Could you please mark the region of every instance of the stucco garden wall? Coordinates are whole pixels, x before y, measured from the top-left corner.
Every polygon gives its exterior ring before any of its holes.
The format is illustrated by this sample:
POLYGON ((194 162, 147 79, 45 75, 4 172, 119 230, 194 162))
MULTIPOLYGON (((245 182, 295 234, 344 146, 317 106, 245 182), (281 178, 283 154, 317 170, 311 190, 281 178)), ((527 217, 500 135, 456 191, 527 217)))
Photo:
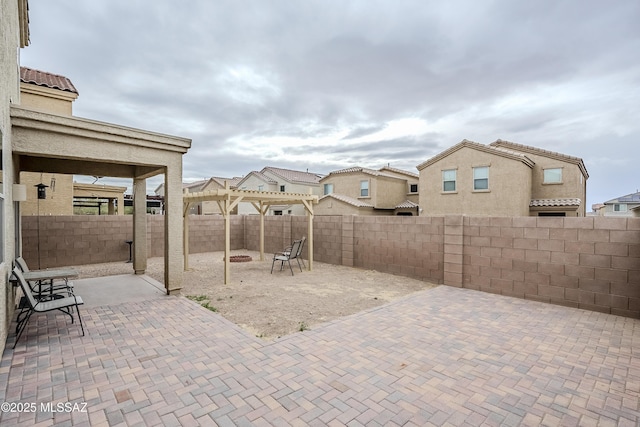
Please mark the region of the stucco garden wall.
MULTIPOLYGON (((314 260, 321 262, 377 270, 446 285, 467 288, 631 317, 640 318, 640 218, 586 217, 582 218, 506 217, 467 217, 462 215, 426 217, 316 216, 314 220, 314 260)), ((40 217, 40 268, 77 264, 128 260, 128 246, 123 242, 131 238, 132 218, 115 216, 40 217)), ((265 255, 285 248, 292 240, 307 235, 307 218, 302 216, 267 216, 265 220, 265 255)), ((190 249, 192 253, 224 250, 224 222, 221 216, 197 216, 190 216, 190 249)), ((231 217, 231 249, 259 250, 259 215, 231 217)), ((24 217, 23 222, 24 255, 29 265, 38 268, 37 217, 24 217)), ((163 216, 148 216, 148 249, 150 257, 163 256, 163 216)))

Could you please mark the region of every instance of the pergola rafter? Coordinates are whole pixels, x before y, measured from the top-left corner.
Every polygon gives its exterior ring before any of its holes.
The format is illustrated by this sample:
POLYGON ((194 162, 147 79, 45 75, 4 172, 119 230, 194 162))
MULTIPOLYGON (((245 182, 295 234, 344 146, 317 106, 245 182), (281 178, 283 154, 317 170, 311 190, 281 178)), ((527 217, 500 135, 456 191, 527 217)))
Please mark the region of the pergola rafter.
POLYGON ((311 271, 313 267, 313 205, 318 203, 318 196, 312 194, 258 191, 231 189, 226 181, 225 188, 183 194, 184 236, 184 267, 188 269, 189 225, 189 218, 188 213, 190 204, 207 201, 216 201, 225 220, 225 241, 224 284, 230 283, 230 216, 233 209, 241 202, 249 202, 258 212, 260 216, 260 260, 264 261, 264 217, 270 206, 284 204, 302 204, 305 208, 308 218, 308 270, 311 271))

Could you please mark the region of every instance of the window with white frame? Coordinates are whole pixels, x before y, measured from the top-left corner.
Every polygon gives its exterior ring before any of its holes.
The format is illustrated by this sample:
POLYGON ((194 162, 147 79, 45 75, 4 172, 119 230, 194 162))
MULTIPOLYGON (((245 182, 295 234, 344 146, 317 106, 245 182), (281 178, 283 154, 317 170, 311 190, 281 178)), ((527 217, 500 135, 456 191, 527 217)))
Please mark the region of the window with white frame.
POLYGON ((360 196, 363 197, 369 197, 369 181, 367 180, 362 180, 364 181, 360 181, 360 196))
POLYGON ((264 186, 263 184, 259 184, 258 187, 258 191, 262 192, 264 190, 264 186))
POLYGON ((562 168, 551 168, 543 170, 543 183, 548 184, 555 184, 562 183, 562 168))
POLYGON ((417 193, 418 191, 418 184, 410 184, 410 193, 417 193))
POLYGON ((330 183, 326 183, 328 184, 324 184, 323 188, 324 190, 324 195, 332 194, 334 190, 334 185, 330 183))
POLYGON ((627 204, 614 204, 613 207, 613 211, 616 212, 627 212, 627 204))
POLYGON ((456 185, 457 169, 450 169, 448 170, 443 170, 442 173, 443 186, 442 187, 443 192, 456 192, 456 185))
POLYGON ((473 190, 489 190, 489 166, 484 166, 482 167, 473 167, 473 190))

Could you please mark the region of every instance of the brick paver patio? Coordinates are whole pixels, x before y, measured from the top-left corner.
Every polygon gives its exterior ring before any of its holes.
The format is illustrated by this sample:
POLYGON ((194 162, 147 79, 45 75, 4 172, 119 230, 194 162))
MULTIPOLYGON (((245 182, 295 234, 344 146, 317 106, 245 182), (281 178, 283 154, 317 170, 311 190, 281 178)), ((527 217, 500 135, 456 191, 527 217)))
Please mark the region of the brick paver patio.
POLYGON ((119 425, 136 426, 157 425, 284 426, 288 425, 509 426, 529 425, 636 426, 640 421, 640 320, 638 320, 442 286, 272 342, 264 342, 186 298, 173 297, 83 310, 87 335, 80 338, 78 329, 59 314, 56 325, 47 327, 44 316, 36 317, 15 350, 11 336, 0 365, 0 402, 36 403, 36 412, 5 412, 0 415, 0 425, 119 425), (53 412, 47 403, 78 403, 73 412, 53 412))

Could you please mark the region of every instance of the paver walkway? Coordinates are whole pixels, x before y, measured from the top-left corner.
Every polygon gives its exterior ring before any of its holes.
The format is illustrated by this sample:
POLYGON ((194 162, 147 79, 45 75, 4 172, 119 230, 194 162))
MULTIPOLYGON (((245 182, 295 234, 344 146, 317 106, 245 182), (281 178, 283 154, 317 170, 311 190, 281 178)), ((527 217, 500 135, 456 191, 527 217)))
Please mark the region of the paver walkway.
POLYGON ((173 297, 83 310, 87 335, 81 338, 75 325, 65 328, 65 317, 57 316, 62 330, 46 326, 42 315, 35 319, 15 350, 10 349, 14 339, 10 338, 0 368, 0 401, 38 404, 35 413, 1 413, 0 425, 157 425, 284 426, 288 425, 509 426, 525 425, 636 426, 640 421, 640 320, 632 319, 442 286, 272 342, 264 342, 186 298, 173 297), (52 412, 42 403, 78 403, 75 412, 52 412))

